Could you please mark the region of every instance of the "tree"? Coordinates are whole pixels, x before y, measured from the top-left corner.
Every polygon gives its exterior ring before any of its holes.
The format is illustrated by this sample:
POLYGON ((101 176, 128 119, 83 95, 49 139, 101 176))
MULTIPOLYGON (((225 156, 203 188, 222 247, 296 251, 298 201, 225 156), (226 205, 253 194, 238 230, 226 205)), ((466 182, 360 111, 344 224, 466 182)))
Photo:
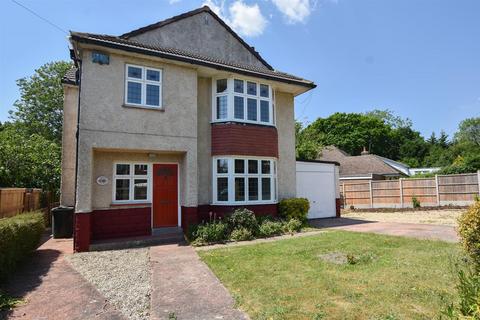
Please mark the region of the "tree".
POLYGON ((458 130, 454 137, 457 142, 465 142, 470 143, 477 147, 480 147, 480 116, 475 118, 469 118, 464 120, 460 122, 458 130))
POLYGON ((377 118, 382 121, 393 129, 404 128, 410 127, 414 124, 412 122, 408 117, 404 119, 399 116, 395 115, 391 110, 387 109, 383 110, 375 109, 374 110, 364 113, 368 116, 371 116, 377 118))
POLYGON ((381 120, 377 118, 358 113, 336 113, 326 118, 320 118, 315 121, 302 130, 301 135, 302 139, 314 142, 322 146, 334 145, 347 152, 353 155, 358 155, 362 151, 363 147, 367 147, 372 153, 388 157, 392 157, 392 129, 381 120))
POLYGON ((71 63, 63 61, 59 61, 46 64, 37 69, 31 77, 17 80, 17 84, 20 91, 20 99, 14 103, 14 110, 10 111, 10 117, 18 126, 22 126, 24 131, 28 134, 33 134, 40 135, 48 140, 60 143, 62 132, 63 98, 63 89, 60 81, 71 67, 71 63))
POLYGON ((23 125, 19 126, 16 124, 6 123, 2 131, 0 131, 0 187, 18 187, 41 188, 45 190, 53 191, 59 189, 60 179, 61 148, 56 142, 48 140, 44 136, 37 134, 28 134, 23 125))

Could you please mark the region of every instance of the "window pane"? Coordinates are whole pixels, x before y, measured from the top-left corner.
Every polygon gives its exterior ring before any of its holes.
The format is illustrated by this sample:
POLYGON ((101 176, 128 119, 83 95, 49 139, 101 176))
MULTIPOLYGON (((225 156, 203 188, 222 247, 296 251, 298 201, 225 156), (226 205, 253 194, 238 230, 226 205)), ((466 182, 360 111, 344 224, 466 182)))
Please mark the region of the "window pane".
POLYGON ((217 173, 228 173, 228 160, 226 159, 217 159, 217 173))
POLYGON ((147 179, 135 179, 134 182, 134 200, 146 200, 147 198, 147 188, 148 184, 147 183, 147 179))
POLYGON ((261 163, 262 170, 262 174, 270 174, 270 161, 268 160, 262 160, 261 163))
POLYGON ((227 96, 219 96, 221 97, 217 97, 217 119, 223 119, 227 118, 227 96))
POLYGON ((146 74, 146 79, 150 81, 160 81, 160 73, 159 71, 151 70, 147 69, 146 74))
POLYGON ((248 160, 248 173, 253 174, 257 174, 258 172, 258 161, 256 160, 248 160))
POLYGON ((245 178, 235 178, 235 201, 245 201, 245 178))
POLYGON ((253 82, 247 82, 247 93, 250 95, 257 95, 257 84, 253 82))
POLYGON ((235 96, 234 99, 234 117, 237 119, 244 119, 244 98, 242 97, 235 96))
POLYGON ((262 200, 271 200, 271 183, 270 178, 262 178, 262 200))
POLYGON ((248 188, 249 200, 258 200, 258 178, 248 178, 248 188))
POLYGON ((130 180, 128 179, 117 179, 116 182, 115 189, 115 200, 129 200, 129 194, 130 180))
POLYGON ((130 66, 128 68, 128 77, 133 78, 141 79, 142 77, 142 69, 138 67, 134 67, 130 66))
POLYGON ((234 92, 240 93, 244 93, 244 81, 242 80, 235 79, 234 82, 234 92))
POLYGON ((128 82, 127 89, 127 101, 128 103, 132 103, 141 104, 141 91, 142 91, 140 83, 132 82, 128 82))
POLYGON ((257 121, 257 101, 258 100, 249 98, 248 100, 247 98, 247 119, 253 121, 257 121))
POLYGON ((263 97, 267 97, 268 99, 269 95, 269 87, 268 85, 260 84, 260 96, 263 97))
POLYGON ((129 175, 130 173, 130 165, 128 164, 117 164, 116 167, 116 175, 129 175))
POLYGON ((237 174, 241 174, 245 173, 245 160, 241 159, 235 159, 235 173, 237 174))
POLYGON ((227 91, 227 79, 220 79, 216 81, 217 86, 216 91, 218 93, 222 93, 227 91))
POLYGON ((158 106, 160 105, 160 86, 148 84, 146 86, 146 103, 147 105, 158 106))
POLYGON ((148 165, 144 164, 135 164, 134 169, 134 174, 137 175, 147 175, 148 169, 148 165))
POLYGON ((224 177, 226 178, 217 178, 217 200, 220 201, 228 201, 228 178, 224 177))
POLYGON ((269 103, 270 102, 261 100, 260 103, 260 120, 263 122, 269 122, 269 103))

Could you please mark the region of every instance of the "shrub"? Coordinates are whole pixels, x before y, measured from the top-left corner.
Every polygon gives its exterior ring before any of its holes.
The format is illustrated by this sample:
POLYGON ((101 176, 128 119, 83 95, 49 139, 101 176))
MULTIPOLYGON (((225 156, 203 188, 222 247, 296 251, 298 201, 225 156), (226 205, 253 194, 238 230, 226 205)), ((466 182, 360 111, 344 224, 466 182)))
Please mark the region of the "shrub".
POLYGON ((226 218, 226 222, 230 231, 233 232, 233 230, 243 228, 249 231, 253 235, 258 234, 258 223, 253 212, 245 208, 237 209, 226 218))
POLYGON ((421 206, 420 202, 414 195, 412 198, 412 204, 413 208, 420 208, 421 206))
POLYGON ((210 243, 223 241, 227 239, 227 225, 222 222, 214 222, 216 221, 208 223, 202 224, 196 226, 192 226, 189 232, 189 239, 193 241, 193 244, 200 245, 208 244, 210 243))
POLYGON ((480 202, 475 202, 459 219, 458 233, 459 233, 463 247, 466 252, 472 259, 474 264, 480 273, 480 202))
POLYGON ((269 237, 282 234, 284 229, 284 225, 279 221, 265 220, 260 224, 259 229, 259 235, 263 237, 269 237))
POLYGON ((37 248, 43 232, 45 224, 43 214, 39 212, 34 212, 32 213, 27 213, 8 218, 0 219, 0 281, 5 279, 15 268, 17 264, 29 255, 33 251, 37 248))
POLYGON ((308 199, 304 198, 292 198, 288 199, 283 199, 279 204, 279 212, 280 216, 288 220, 295 218, 296 219, 302 222, 306 221, 308 212, 310 207, 308 199))
POLYGON ((299 220, 294 218, 292 219, 291 219, 285 223, 284 228, 285 232, 292 233, 294 233, 300 231, 302 227, 302 222, 299 220))
POLYGON ((251 231, 243 227, 239 227, 241 228, 234 229, 231 234, 230 239, 236 241, 242 241, 255 239, 251 231))

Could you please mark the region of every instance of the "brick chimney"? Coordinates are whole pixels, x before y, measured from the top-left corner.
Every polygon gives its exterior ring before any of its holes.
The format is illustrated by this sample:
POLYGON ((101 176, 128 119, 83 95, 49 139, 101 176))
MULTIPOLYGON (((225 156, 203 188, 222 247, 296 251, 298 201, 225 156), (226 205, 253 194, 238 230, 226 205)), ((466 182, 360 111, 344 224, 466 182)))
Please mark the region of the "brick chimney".
POLYGON ((368 155, 369 153, 369 152, 364 145, 363 150, 361 153, 361 155, 368 155))

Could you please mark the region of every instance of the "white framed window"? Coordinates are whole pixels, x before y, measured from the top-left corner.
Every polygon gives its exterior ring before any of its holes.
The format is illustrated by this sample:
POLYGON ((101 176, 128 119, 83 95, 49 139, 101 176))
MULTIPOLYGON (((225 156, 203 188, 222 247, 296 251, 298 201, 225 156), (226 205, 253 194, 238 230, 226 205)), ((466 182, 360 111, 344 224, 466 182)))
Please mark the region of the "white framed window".
POLYGON ((277 197, 276 160, 271 158, 253 157, 213 157, 213 204, 233 204, 231 205, 277 203, 277 197))
POLYGON ((213 122, 233 121, 240 122, 270 125, 274 125, 274 102, 273 91, 270 85, 260 82, 244 79, 237 77, 227 77, 223 78, 218 78, 213 80, 213 104, 212 108, 213 122))
POLYGON ((126 64, 125 77, 125 104, 131 106, 138 106, 152 108, 162 108, 162 70, 148 67, 126 64))
POLYGON ((129 163, 120 162, 114 163, 113 170, 113 203, 128 203, 151 202, 151 165, 144 163, 129 163))

